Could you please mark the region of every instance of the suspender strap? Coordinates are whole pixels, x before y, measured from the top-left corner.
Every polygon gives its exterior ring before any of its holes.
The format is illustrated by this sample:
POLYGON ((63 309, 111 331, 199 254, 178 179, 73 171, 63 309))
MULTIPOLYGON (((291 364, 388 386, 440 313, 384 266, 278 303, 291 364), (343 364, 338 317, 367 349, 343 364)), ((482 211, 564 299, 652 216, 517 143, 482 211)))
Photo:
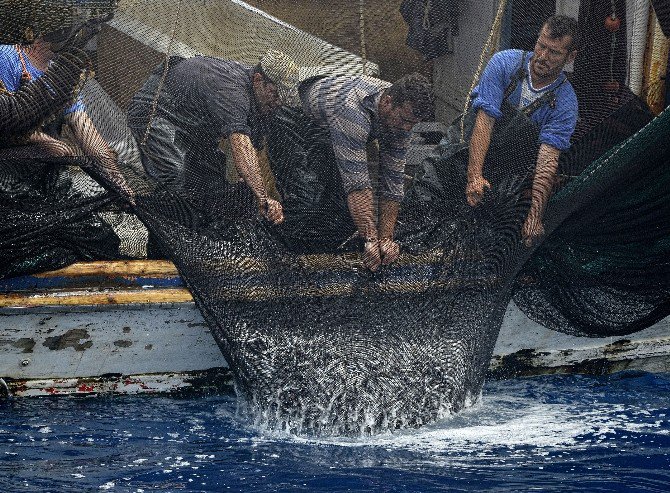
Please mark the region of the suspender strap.
POLYGON ((524 114, 530 117, 535 111, 546 104, 548 104, 552 109, 556 107, 556 96, 555 91, 568 79, 565 76, 562 82, 557 86, 553 89, 547 92, 527 106, 521 110, 524 114))
POLYGON ((22 66, 22 70, 21 81, 24 82, 31 81, 32 77, 27 68, 27 66, 24 53, 19 44, 15 45, 15 49, 19 57, 20 62, 22 66))
MULTIPOLYGON (((568 80, 565 74, 563 80, 557 86, 550 91, 548 91, 528 105, 520 110, 525 115, 529 117, 536 111, 547 103, 552 109, 556 107, 556 96, 555 91, 568 80)), ((528 75, 526 71, 526 54, 524 52, 521 58, 521 63, 519 68, 511 78, 510 82, 505 91, 503 97, 503 101, 507 99, 515 92, 519 85, 528 75)))
POLYGON ((525 53, 522 54, 520 65, 516 72, 512 76, 510 82, 506 88, 503 95, 503 101, 509 98, 514 92, 517 88, 519 84, 527 75, 525 67, 525 53))

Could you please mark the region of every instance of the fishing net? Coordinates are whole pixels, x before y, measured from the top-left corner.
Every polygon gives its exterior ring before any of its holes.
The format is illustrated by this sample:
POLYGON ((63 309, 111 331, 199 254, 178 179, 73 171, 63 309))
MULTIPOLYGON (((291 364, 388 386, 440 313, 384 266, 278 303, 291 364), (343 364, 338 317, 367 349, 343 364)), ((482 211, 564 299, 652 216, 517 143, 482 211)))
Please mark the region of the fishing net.
MULTIPOLYGON (((406 0, 390 6, 381 0, 296 2, 218 0, 26 1, 0 0, 4 66, 13 66, 20 82, 2 92, 0 163, 1 250, 0 275, 5 277, 62 266, 80 259, 167 258, 176 264, 233 372, 244 412, 267 428, 319 434, 375 433, 430 423, 477 401, 505 311, 512 298, 529 317, 552 329, 576 335, 603 336, 627 334, 647 327, 670 313, 670 157, 664 83, 668 55, 666 39, 649 3, 602 0, 575 2, 525 1, 479 2, 406 0), (433 81, 435 116, 383 106, 390 82, 417 70, 433 81), (564 13, 578 19, 577 46, 536 46, 548 16, 564 13), (544 91, 532 86, 534 50, 551 54, 561 67, 544 91), (479 152, 486 185, 472 191, 472 159, 479 152), (268 79, 275 84, 284 107, 262 106, 277 96, 266 92, 268 79), (23 78, 22 55, 43 71, 23 78), (390 240, 381 250, 376 235, 393 237, 401 251, 396 260, 390 240), (41 59, 44 39, 51 43, 50 64, 41 59), (252 154, 253 174, 236 165, 252 154), (497 106, 486 99, 487 90, 498 94, 497 106), (378 267, 373 254, 394 262, 378 267), (282 204, 284 221, 278 223, 276 201, 282 204), (410 135, 402 125, 420 120, 410 135), (288 73, 298 88, 282 85, 288 73), (401 198, 397 222, 390 221, 401 198), (363 221, 353 211, 367 211, 363 221)), ((662 13, 668 6, 660 0, 653 4, 662 13)))

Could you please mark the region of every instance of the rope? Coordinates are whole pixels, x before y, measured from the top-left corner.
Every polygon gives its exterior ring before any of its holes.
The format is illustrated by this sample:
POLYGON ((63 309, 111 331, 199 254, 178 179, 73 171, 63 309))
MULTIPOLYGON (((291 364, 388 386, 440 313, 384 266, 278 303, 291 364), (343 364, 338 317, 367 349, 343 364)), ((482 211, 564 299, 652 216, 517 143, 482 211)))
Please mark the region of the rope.
POLYGON ((4 396, 8 398, 11 397, 11 392, 7 384, 3 378, 0 378, 0 389, 4 395, 4 396))
MULTIPOLYGON (((609 66, 609 76, 610 76, 609 80, 612 81, 614 80, 614 71, 613 73, 615 52, 617 46, 617 42, 616 31, 613 31, 611 37, 610 55, 609 66)), ((616 18, 616 7, 615 0, 611 0, 612 15, 611 13, 612 18, 616 18)))
POLYGON ((164 60, 164 69, 155 94, 152 104, 152 108, 144 135, 141 142, 141 145, 145 146, 150 132, 157 108, 158 100, 168 72, 170 56, 176 33, 176 29, 178 24, 183 0, 179 0, 175 16, 175 20, 173 25, 171 34, 164 60))
MULTIPOLYGON (((466 96, 465 104, 463 110, 463 116, 467 112, 470 102, 470 95, 474 89, 478 82, 485 65, 492 54, 494 42, 494 39, 499 37, 502 24, 502 21, 507 3, 507 0, 500 0, 497 13, 489 33, 489 36, 483 48, 479 59, 479 63, 469 90, 466 96)), ((464 134, 465 130, 464 127, 465 119, 461 117, 461 142, 464 142, 465 138, 464 134)))
POLYGON ((431 0, 426 0, 422 22, 422 27, 427 30, 430 29, 430 12, 432 7, 432 3, 431 0))
POLYGON ((365 0, 359 0, 359 18, 360 40, 360 48, 362 64, 362 75, 366 75, 367 69, 367 60, 365 30, 365 0))

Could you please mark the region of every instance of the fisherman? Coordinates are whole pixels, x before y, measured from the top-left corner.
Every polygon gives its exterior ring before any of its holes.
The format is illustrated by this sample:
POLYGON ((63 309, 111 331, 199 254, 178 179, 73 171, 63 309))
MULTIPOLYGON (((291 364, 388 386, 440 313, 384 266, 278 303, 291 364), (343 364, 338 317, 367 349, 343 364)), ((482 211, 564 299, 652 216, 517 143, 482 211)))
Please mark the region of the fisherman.
POLYGON ((117 167, 113 152, 102 139, 86 114, 83 104, 76 94, 86 80, 90 66, 90 54, 85 47, 113 12, 112 7, 103 12, 106 16, 89 16, 83 11, 74 16, 69 5, 43 0, 33 2, 15 2, 0 18, 0 208, 6 227, 1 246, 0 276, 9 277, 66 265, 76 260, 118 259, 120 239, 110 224, 101 219, 98 209, 116 198, 89 188, 85 192, 81 187, 86 181, 77 179, 78 186, 74 186, 74 179, 66 165, 78 164, 108 188, 112 188, 132 203, 135 197, 117 167), (71 135, 72 145, 61 139, 61 130, 71 135))
POLYGON ((19 136, 25 136, 36 130, 42 123, 44 119, 65 105, 72 96, 73 89, 80 80, 81 75, 89 62, 89 57, 85 52, 75 47, 69 47, 56 57, 43 77, 31 84, 24 85, 13 93, 6 90, 4 84, 0 81, 0 141, 6 144, 19 136))
POLYGON ((398 258, 400 250, 398 243, 394 241, 394 232, 399 208, 404 196, 405 158, 411 129, 418 122, 432 119, 434 112, 434 97, 431 84, 424 76, 415 73, 403 77, 393 84, 367 76, 330 76, 305 80, 299 87, 299 95, 304 113, 319 125, 328 129, 351 217, 364 244, 364 265, 372 271, 376 271, 380 265, 388 265, 398 258), (374 216, 373 189, 369 174, 366 149, 367 143, 376 139, 379 144, 380 177, 378 194, 378 220, 374 216))
MULTIPOLYGON (((81 150, 86 157, 93 158, 93 169, 110 185, 130 202, 134 202, 134 195, 118 167, 116 154, 99 134, 95 126, 86 113, 85 105, 80 97, 76 97, 71 105, 64 110, 62 114, 50 115, 46 124, 23 135, 14 135, 14 139, 8 139, 9 143, 21 146, 33 145, 45 151, 47 156, 57 158, 81 156, 81 150), (72 146, 61 138, 67 128, 70 132, 74 141, 72 146)), ((42 78, 49 69, 58 49, 64 40, 59 37, 66 35, 62 30, 39 37, 29 44, 8 44, 0 45, 0 92, 11 95, 19 92, 26 86, 42 78)), ((26 114, 26 120, 31 120, 32 114, 26 114)), ((46 88, 55 95, 56 89, 46 88)), ((79 79, 79 83, 86 79, 79 79)))
POLYGON ((549 18, 542 27, 533 52, 511 49, 496 53, 488 63, 473 94, 472 110, 477 113, 469 145, 469 158, 467 172, 466 198, 469 205, 474 207, 480 204, 486 190, 491 189, 492 184, 483 176, 493 171, 484 167, 496 121, 503 121, 506 114, 521 112, 530 117, 539 130, 539 145, 531 188, 531 204, 521 230, 524 245, 531 246, 544 234, 543 215, 555 180, 560 153, 569 149, 578 114, 578 105, 575 93, 563 70, 565 65, 574 61, 577 53, 577 21, 569 17, 558 15, 549 18))
POLYGON ((133 98, 128 109, 128 123, 141 149, 143 165, 148 174, 172 189, 184 191, 202 208, 215 208, 217 203, 224 209, 239 207, 238 200, 228 200, 234 196, 237 185, 231 185, 226 178, 226 158, 223 149, 227 139, 230 146, 234 168, 253 194, 260 213, 274 224, 282 223, 284 215, 281 203, 270 196, 267 186, 263 179, 258 153, 264 146, 267 118, 279 107, 290 100, 296 89, 298 68, 290 57, 278 50, 269 50, 254 67, 234 61, 204 56, 185 58, 173 56, 156 68, 142 88, 133 98))

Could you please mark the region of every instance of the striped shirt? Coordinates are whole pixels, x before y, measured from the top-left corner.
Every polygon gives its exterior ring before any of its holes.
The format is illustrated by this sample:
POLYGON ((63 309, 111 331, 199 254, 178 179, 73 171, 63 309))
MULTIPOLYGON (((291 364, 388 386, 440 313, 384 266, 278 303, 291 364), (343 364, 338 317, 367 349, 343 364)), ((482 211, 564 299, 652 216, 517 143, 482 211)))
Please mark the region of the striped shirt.
POLYGON ((404 194, 404 180, 405 158, 410 132, 384 129, 379 120, 378 105, 384 90, 392 85, 387 82, 367 76, 331 76, 304 83, 300 88, 300 95, 303 111, 318 124, 329 129, 336 161, 339 168, 345 193, 373 187, 369 176, 366 148, 368 142, 377 139, 380 147, 379 198, 398 202, 402 201, 404 194))

